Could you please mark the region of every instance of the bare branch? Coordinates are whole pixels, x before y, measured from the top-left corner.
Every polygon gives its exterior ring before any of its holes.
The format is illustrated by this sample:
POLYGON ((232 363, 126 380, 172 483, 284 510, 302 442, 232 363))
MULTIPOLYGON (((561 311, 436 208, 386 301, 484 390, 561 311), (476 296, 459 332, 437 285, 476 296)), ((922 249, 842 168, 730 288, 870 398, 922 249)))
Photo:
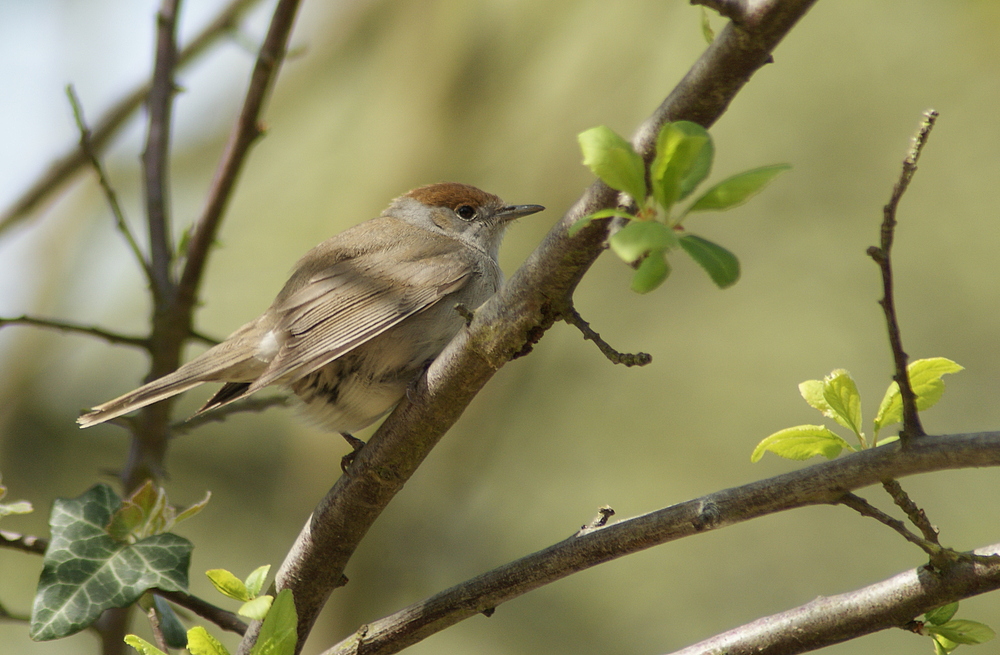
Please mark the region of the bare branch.
MULTIPOLYGON (((904 448, 898 442, 852 454, 764 480, 710 494, 574 536, 548 548, 505 565, 364 626, 364 652, 368 655, 393 653, 476 614, 579 571, 657 545, 797 507, 840 502, 845 491, 876 484, 886 477, 896 478, 937 470, 967 467, 1000 466, 1000 432, 925 437, 904 448)), ((329 649, 323 655, 353 654, 362 636, 359 632, 329 649)), ((363 459, 375 442, 373 438, 357 459, 363 459)), ((309 527, 318 529, 315 518, 309 527)))
MULTIPOLYGON (((578 282, 603 250, 607 221, 594 221, 570 238, 566 231, 587 214, 616 205, 617 194, 599 181, 590 187, 497 294, 477 310, 471 326, 459 334, 429 368, 424 381, 410 398, 404 399, 358 455, 353 465, 318 505, 277 574, 278 588, 292 588, 299 617, 299 645, 303 644, 321 607, 339 580, 352 553, 378 515, 482 387, 502 365, 537 341, 560 316, 578 282)), ((710 127, 753 74, 770 59, 772 50, 808 10, 815 0, 764 0, 756 4, 749 28, 726 27, 673 91, 639 129, 632 143, 649 161, 653 156, 656 136, 664 122, 685 119, 710 127)), ((249 632, 239 651, 245 654, 252 639, 249 632)))
POLYGON ((163 0, 157 16, 157 29, 156 52, 152 84, 147 100, 149 118, 146 145, 142 156, 144 185, 150 246, 150 259, 154 305, 162 312, 172 300, 174 284, 171 275, 171 266, 173 255, 168 205, 168 165, 173 100, 175 92, 174 76, 177 54, 175 37, 180 0, 163 0))
MULTIPOLYGON (((0 233, 25 219, 47 198, 60 189, 87 164, 87 157, 75 144, 72 149, 52 163, 44 174, 0 216, 0 233)), ((180 52, 177 62, 179 68, 186 67, 233 29, 244 14, 261 0, 234 0, 180 52)), ((132 91, 119 101, 96 122, 90 138, 92 148, 99 154, 147 98, 151 84, 147 82, 132 91)))
POLYGON ((88 335, 105 340, 113 344, 124 345, 147 349, 149 344, 147 338, 124 335, 99 328, 67 321, 40 318, 26 315, 8 318, 0 317, 0 329, 6 326, 17 325, 25 325, 88 335))
POLYGON ((615 364, 622 364, 628 367, 637 366, 644 366, 652 362, 652 356, 644 352, 634 353, 621 353, 604 341, 597 332, 593 330, 572 305, 563 312, 563 320, 579 329, 583 335, 584 339, 593 341, 608 360, 615 364))
POLYGON ((152 589, 153 593, 179 606, 187 609, 225 630, 242 635, 247 631, 247 624, 234 613, 216 606, 202 599, 182 591, 167 591, 159 589, 152 589))
POLYGON ((8 548, 39 555, 44 555, 48 545, 48 540, 43 538, 29 535, 24 535, 8 531, 0 530, 0 547, 8 548))
POLYGON ((1000 543, 976 550, 979 555, 992 557, 971 559, 957 563, 941 573, 933 572, 924 567, 910 570, 878 583, 855 591, 830 597, 821 597, 798 608, 761 619, 673 653, 673 655, 715 655, 722 652, 731 655, 790 655, 809 651, 889 628, 902 628, 914 618, 939 606, 1000 588, 1000 543))
POLYGON ((241 113, 231 134, 211 188, 205 208, 192 230, 184 268, 178 288, 177 307, 190 311, 196 300, 198 289, 211 247, 214 242, 225 210, 249 149, 262 133, 259 123, 260 114, 286 52, 288 40, 300 0, 280 0, 275 9, 267 35, 261 49, 254 69, 241 113))
POLYGON ((76 124, 80 133, 80 149, 98 176, 99 183, 112 211, 118 229, 122 234, 150 284, 154 281, 152 271, 126 221, 116 194, 92 144, 91 133, 86 124, 81 104, 72 85, 67 85, 66 92, 72 107, 76 124))
POLYGON ((917 161, 938 115, 933 109, 924 113, 924 120, 913 141, 913 145, 904 160, 900 177, 895 185, 889 203, 883 208, 883 221, 880 232, 880 247, 871 246, 866 252, 879 265, 883 282, 883 297, 879 302, 885 313, 895 368, 894 380, 899 384, 903 408, 903 428, 898 436, 905 443, 911 438, 925 435, 916 406, 916 397, 912 389, 907 372, 907 355, 903 349, 894 300, 893 277, 891 262, 891 251, 896 223, 896 214, 899 203, 917 169, 917 161))

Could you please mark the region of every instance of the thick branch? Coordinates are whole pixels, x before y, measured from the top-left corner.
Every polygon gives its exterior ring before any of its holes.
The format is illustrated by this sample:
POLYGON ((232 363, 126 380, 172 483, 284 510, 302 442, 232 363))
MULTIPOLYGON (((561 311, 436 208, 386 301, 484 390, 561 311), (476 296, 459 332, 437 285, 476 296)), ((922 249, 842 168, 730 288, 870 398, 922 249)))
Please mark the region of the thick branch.
MULTIPOLYGON (((425 383, 399 406, 360 453, 350 469, 319 504, 278 573, 278 587, 293 589, 299 616, 299 644, 303 644, 320 609, 341 578, 346 562, 378 515, 482 387, 503 364, 535 343, 559 317, 580 279, 603 250, 605 224, 597 220, 570 239, 566 231, 583 216, 616 203, 616 193, 596 182, 562 219, 497 295, 477 310, 470 328, 462 332, 428 370, 425 383)), ((710 127, 753 74, 770 59, 770 53, 815 0, 768 0, 755 3, 745 29, 728 25, 632 140, 638 151, 651 160, 656 133, 666 121, 688 119, 710 127)), ((244 654, 253 638, 251 629, 240 648, 244 654)))
MULTIPOLYGON (((46 172, 0 216, 0 233, 25 219, 47 198, 60 189, 87 164, 87 155, 75 146, 51 164, 46 172)), ((179 69, 191 63, 236 26, 243 15, 261 0, 234 0, 180 52, 177 61, 179 69)), ((149 93, 151 84, 147 82, 132 91, 119 101, 98 120, 93 128, 90 140, 94 151, 99 153, 121 129, 127 121, 143 103, 149 93)))
POLYGON ((329 655, 356 653, 362 640, 366 655, 393 653, 465 619, 576 572, 657 545, 797 507, 840 502, 845 492, 893 478, 951 468, 1000 466, 1000 432, 926 437, 903 448, 899 442, 857 453, 764 480, 718 492, 591 531, 582 532, 562 542, 484 574, 377 621, 365 625, 363 630, 323 653, 329 655))
POLYGON ((44 555, 48 545, 48 540, 39 537, 0 530, 0 547, 12 549, 39 555, 44 555))
MULTIPOLYGON (((942 573, 933 572, 924 567, 910 570, 878 583, 855 591, 830 597, 820 597, 801 607, 761 619, 673 653, 673 655, 790 655, 809 651, 889 628, 900 628, 919 615, 945 604, 1000 588, 1000 557, 958 562, 942 573)), ((1000 555, 1000 543, 974 551, 979 555, 1000 555)))

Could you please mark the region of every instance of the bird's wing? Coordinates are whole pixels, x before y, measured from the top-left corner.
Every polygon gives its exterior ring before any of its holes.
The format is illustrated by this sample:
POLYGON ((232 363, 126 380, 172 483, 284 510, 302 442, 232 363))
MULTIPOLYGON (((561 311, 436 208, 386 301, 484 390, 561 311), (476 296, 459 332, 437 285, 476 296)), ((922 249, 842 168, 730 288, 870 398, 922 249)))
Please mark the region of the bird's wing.
POLYGON ((472 263, 467 258, 443 254, 413 262, 393 262, 391 266, 378 266, 373 257, 361 256, 340 262, 317 274, 271 309, 280 317, 277 328, 283 339, 282 346, 266 370, 247 390, 246 395, 290 375, 299 378, 319 368, 391 328, 407 318, 432 306, 445 296, 462 288, 474 272, 472 263))

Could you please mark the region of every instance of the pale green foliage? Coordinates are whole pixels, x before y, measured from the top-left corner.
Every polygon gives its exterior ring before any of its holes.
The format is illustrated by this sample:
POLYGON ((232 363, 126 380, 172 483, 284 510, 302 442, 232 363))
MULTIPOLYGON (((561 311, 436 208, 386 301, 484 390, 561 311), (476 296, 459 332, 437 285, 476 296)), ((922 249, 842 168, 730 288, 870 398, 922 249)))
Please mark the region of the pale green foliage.
POLYGON ((996 636, 994 631, 988 626, 979 622, 962 619, 952 619, 959 607, 959 603, 955 602, 925 613, 924 618, 925 622, 920 633, 932 637, 936 655, 946 655, 956 649, 960 645, 964 644, 971 645, 984 643, 991 640, 996 636))
POLYGON ((600 210, 578 221, 568 230, 571 237, 594 219, 615 217, 627 219, 627 223, 610 237, 609 246, 621 259, 636 269, 630 286, 635 292, 643 293, 656 289, 671 272, 666 257, 670 251, 681 248, 703 268, 718 287, 725 288, 735 283, 740 277, 739 263, 735 255, 725 248, 705 239, 685 232, 681 222, 689 211, 729 209, 743 203, 766 186, 775 176, 790 167, 784 164, 756 169, 729 178, 711 188, 684 211, 674 212, 674 205, 688 197, 710 172, 715 150, 711 135, 701 126, 688 120, 666 123, 658 133, 654 158, 649 169, 649 188, 643 161, 626 140, 605 126, 593 127, 578 136, 586 165, 611 188, 628 193, 638 209, 633 213, 622 208, 600 210))
MULTIPOLYGON (((891 383, 874 420, 874 436, 870 445, 862 429, 861 397, 856 384, 848 371, 837 368, 822 380, 808 380, 799 385, 799 392, 808 404, 855 434, 861 449, 877 446, 879 430, 886 425, 898 422, 902 419, 901 397, 896 382, 891 383)), ((787 459, 802 460, 821 455, 830 458, 836 457, 845 447, 851 450, 855 448, 823 426, 803 425, 778 431, 763 440, 753 450, 750 461, 757 462, 767 450, 787 459)), ((924 410, 934 405, 942 396, 944 387, 941 376, 962 370, 961 366, 945 358, 930 358, 913 361, 907 369, 911 384, 917 397, 916 402, 918 410, 924 410)))
MULTIPOLYGON (((0 518, 10 515, 25 514, 32 512, 33 508, 30 502, 26 501, 17 501, 12 503, 0 503, 0 518)), ((6 496, 7 488, 0 483, 0 501, 6 496)))
POLYGON ((154 484, 150 479, 145 484, 134 492, 131 496, 123 500, 120 507, 113 514, 107 526, 107 532, 113 538, 130 543, 158 534, 168 532, 178 523, 194 516, 206 506, 212 495, 208 492, 203 500, 183 510, 179 510, 169 504, 165 489, 154 484))
MULTIPOLYGON (((132 647, 142 655, 167 655, 155 646, 135 635, 130 634, 125 636, 124 640, 126 644, 132 647)), ((198 653, 194 653, 194 655, 201 655, 198 653)))
POLYGON ((206 571, 206 575, 219 592, 233 599, 243 602, 243 605, 236 611, 241 615, 258 620, 263 618, 267 613, 272 601, 272 597, 268 595, 258 596, 270 570, 270 565, 264 565, 251 572, 244 582, 240 580, 233 574, 226 569, 215 569, 206 571))
POLYGON ((188 638, 187 649, 192 655, 229 655, 228 650, 214 637, 204 628, 199 625, 190 629, 187 634, 188 638))

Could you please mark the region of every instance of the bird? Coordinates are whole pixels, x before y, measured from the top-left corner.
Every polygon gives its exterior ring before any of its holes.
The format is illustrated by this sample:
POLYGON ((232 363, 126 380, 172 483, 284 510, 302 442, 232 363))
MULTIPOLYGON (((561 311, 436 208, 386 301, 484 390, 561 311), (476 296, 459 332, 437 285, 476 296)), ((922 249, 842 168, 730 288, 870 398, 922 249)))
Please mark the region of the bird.
POLYGON ((286 283, 267 310, 219 343, 168 374, 89 410, 76 420, 82 428, 94 426, 212 381, 224 384, 195 415, 235 402, 273 384, 291 390, 302 402, 306 414, 325 429, 340 433, 357 451, 365 444, 351 434, 368 426, 390 411, 466 322, 466 315, 496 292, 503 280, 497 254, 510 221, 544 210, 540 205, 509 205, 495 195, 466 184, 446 182, 418 187, 393 200, 380 216, 355 225, 316 246, 299 260, 286 283))

